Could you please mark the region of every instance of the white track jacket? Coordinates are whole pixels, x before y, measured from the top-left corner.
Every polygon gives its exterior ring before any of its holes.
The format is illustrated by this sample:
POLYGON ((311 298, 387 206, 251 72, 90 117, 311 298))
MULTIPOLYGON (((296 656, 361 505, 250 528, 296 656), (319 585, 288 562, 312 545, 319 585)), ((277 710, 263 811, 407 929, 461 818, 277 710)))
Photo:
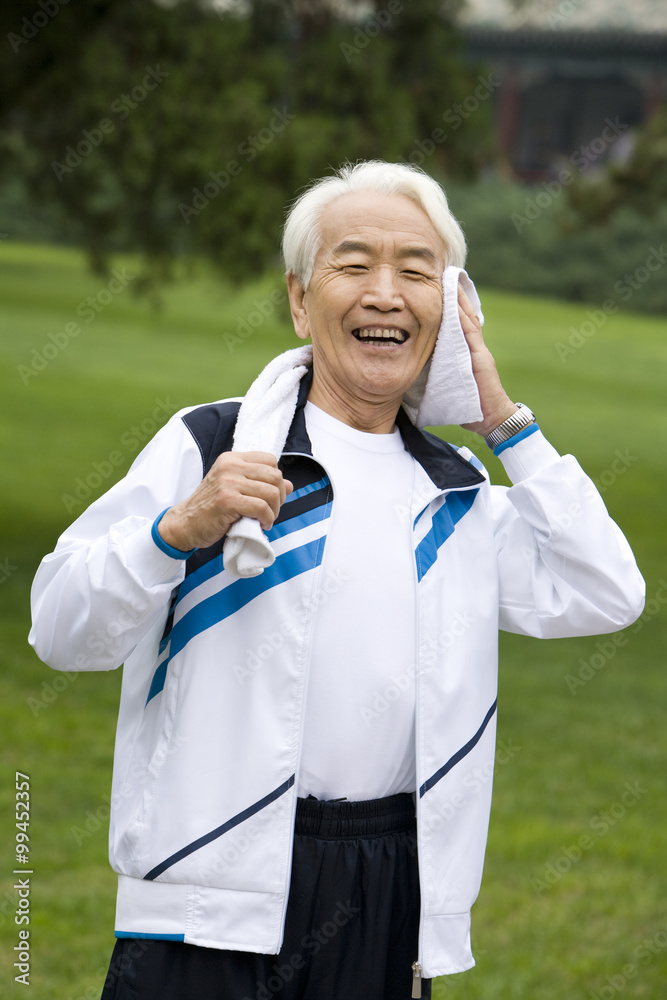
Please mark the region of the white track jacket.
MULTIPOLYGON (((280 466, 294 486, 268 536, 277 555, 274 564, 255 579, 232 579, 223 568, 220 543, 180 560, 163 552, 152 538, 152 523, 163 510, 189 496, 221 452, 231 449, 238 399, 185 410, 171 418, 136 460, 126 477, 98 500, 62 535, 54 552, 44 558, 34 581, 32 644, 43 661, 62 671, 124 668, 111 799, 110 859, 119 878, 116 936, 165 938, 215 948, 277 954, 281 945, 288 894, 303 718, 313 628, 326 593, 345 584, 327 571, 327 530, 336 513, 336 487, 312 453, 303 415, 309 380, 306 376, 280 466)), ((470 947, 470 910, 480 887, 491 800, 491 781, 474 780, 475 773, 491 774, 495 752, 498 629, 546 638, 606 633, 625 628, 642 613, 645 587, 626 539, 611 519, 595 487, 572 456, 560 457, 534 424, 497 449, 514 486, 494 488, 474 455, 415 429, 402 409, 396 419, 406 447, 418 462, 411 518, 414 540, 417 811, 421 907, 419 957, 425 977, 460 972, 474 965, 470 947)), ((373 516, 359 496, 359 517, 373 516)), ((344 627, 363 628, 362 617, 344 627)))

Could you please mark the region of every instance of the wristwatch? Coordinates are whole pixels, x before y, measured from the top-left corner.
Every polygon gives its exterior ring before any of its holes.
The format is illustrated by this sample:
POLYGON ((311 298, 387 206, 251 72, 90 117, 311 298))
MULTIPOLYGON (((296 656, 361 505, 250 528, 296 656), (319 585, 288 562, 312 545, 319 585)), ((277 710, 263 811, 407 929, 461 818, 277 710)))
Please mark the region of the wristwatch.
POLYGON ((486 444, 492 449, 494 449, 525 428, 536 422, 536 418, 533 412, 524 404, 517 402, 518 410, 492 431, 489 435, 485 437, 486 444))

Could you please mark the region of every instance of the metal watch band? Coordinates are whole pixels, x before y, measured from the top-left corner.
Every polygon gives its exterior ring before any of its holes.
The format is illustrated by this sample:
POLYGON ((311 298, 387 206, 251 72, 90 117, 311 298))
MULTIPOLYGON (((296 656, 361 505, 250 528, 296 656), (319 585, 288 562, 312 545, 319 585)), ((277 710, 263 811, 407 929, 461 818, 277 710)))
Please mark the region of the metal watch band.
POLYGON ((521 430, 535 422, 536 418, 532 411, 524 404, 517 402, 518 410, 492 431, 485 439, 487 445, 493 449, 513 436, 521 430))

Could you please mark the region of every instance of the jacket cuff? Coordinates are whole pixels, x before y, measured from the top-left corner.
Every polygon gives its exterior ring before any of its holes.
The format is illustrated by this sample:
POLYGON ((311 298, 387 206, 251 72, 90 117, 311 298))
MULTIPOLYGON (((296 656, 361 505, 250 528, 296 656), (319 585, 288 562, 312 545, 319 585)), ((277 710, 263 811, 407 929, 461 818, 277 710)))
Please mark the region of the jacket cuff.
POLYGON ((180 559, 184 560, 198 551, 194 548, 188 551, 184 551, 171 546, 164 540, 159 531, 159 524, 162 518, 171 508, 167 507, 157 517, 153 523, 151 530, 151 535, 154 542, 160 550, 173 559, 180 559))
POLYGON ((127 566, 132 568, 135 575, 140 579, 143 586, 149 589, 166 584, 178 585, 182 580, 185 572, 185 554, 180 558, 174 558, 156 545, 153 536, 153 524, 147 523, 123 540, 124 559, 127 566))
POLYGON ((537 424, 532 424, 497 447, 494 452, 500 459, 512 483, 516 484, 559 460, 560 456, 556 449, 547 441, 537 424))

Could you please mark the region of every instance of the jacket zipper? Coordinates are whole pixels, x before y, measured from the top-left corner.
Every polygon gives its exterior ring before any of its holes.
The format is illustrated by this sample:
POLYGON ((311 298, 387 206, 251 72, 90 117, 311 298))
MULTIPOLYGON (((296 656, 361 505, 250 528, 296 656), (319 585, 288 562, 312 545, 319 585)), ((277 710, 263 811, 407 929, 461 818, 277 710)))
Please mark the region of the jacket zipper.
MULTIPOLYGON (((314 627, 315 607, 309 620, 308 647, 308 653, 304 673, 304 681, 301 710, 299 724, 299 739, 295 769, 295 799, 290 834, 289 861, 287 867, 287 878, 282 911, 280 948, 283 942, 287 908, 289 899, 289 888, 291 880, 292 856, 292 847, 294 840, 294 833, 296 814, 296 800, 298 792, 298 782, 303 740, 303 732, 306 707, 312 643, 312 636, 314 627)), ((322 463, 311 454, 299 452, 283 452, 282 455, 296 456, 308 459, 314 462, 322 468, 330 483, 333 491, 333 483, 327 470, 322 463)), ((322 562, 319 567, 318 580, 320 577, 323 565, 322 562)), ((328 528, 324 538, 324 544, 329 533, 328 528)))
POLYGON ((412 963, 413 976, 411 997, 415 1000, 422 997, 422 966, 416 961, 412 963))
MULTIPOLYGON (((415 776, 416 780, 415 801, 417 844, 418 870, 420 889, 420 910, 418 936, 418 954, 416 959, 412 964, 412 998, 421 998, 422 994, 421 974, 422 970, 421 960, 423 948, 423 934, 424 912, 423 894, 421 890, 421 866, 419 862, 420 852, 420 800, 419 796, 420 780, 420 625, 420 597, 416 558, 414 547, 415 524, 435 498, 431 498, 412 520, 413 562, 413 574, 415 598, 415 776)), ((413 490, 415 485, 413 481, 413 490)))
MULTIPOLYGON (((413 567, 415 591, 415 609, 416 613, 415 632, 415 735, 416 785, 415 801, 417 821, 417 842, 418 860, 420 855, 420 804, 419 789, 421 785, 420 762, 420 729, 419 718, 420 696, 420 640, 419 583, 417 577, 416 558, 413 557, 413 567)), ((413 974, 412 981, 412 998, 422 998, 422 972, 424 909, 423 894, 421 890, 421 865, 419 865, 420 891, 420 914, 418 938, 418 956, 411 966, 413 974)), ((414 539, 414 525, 434 500, 454 492, 464 492, 477 487, 462 487, 441 490, 427 502, 413 519, 413 541, 414 539)))

